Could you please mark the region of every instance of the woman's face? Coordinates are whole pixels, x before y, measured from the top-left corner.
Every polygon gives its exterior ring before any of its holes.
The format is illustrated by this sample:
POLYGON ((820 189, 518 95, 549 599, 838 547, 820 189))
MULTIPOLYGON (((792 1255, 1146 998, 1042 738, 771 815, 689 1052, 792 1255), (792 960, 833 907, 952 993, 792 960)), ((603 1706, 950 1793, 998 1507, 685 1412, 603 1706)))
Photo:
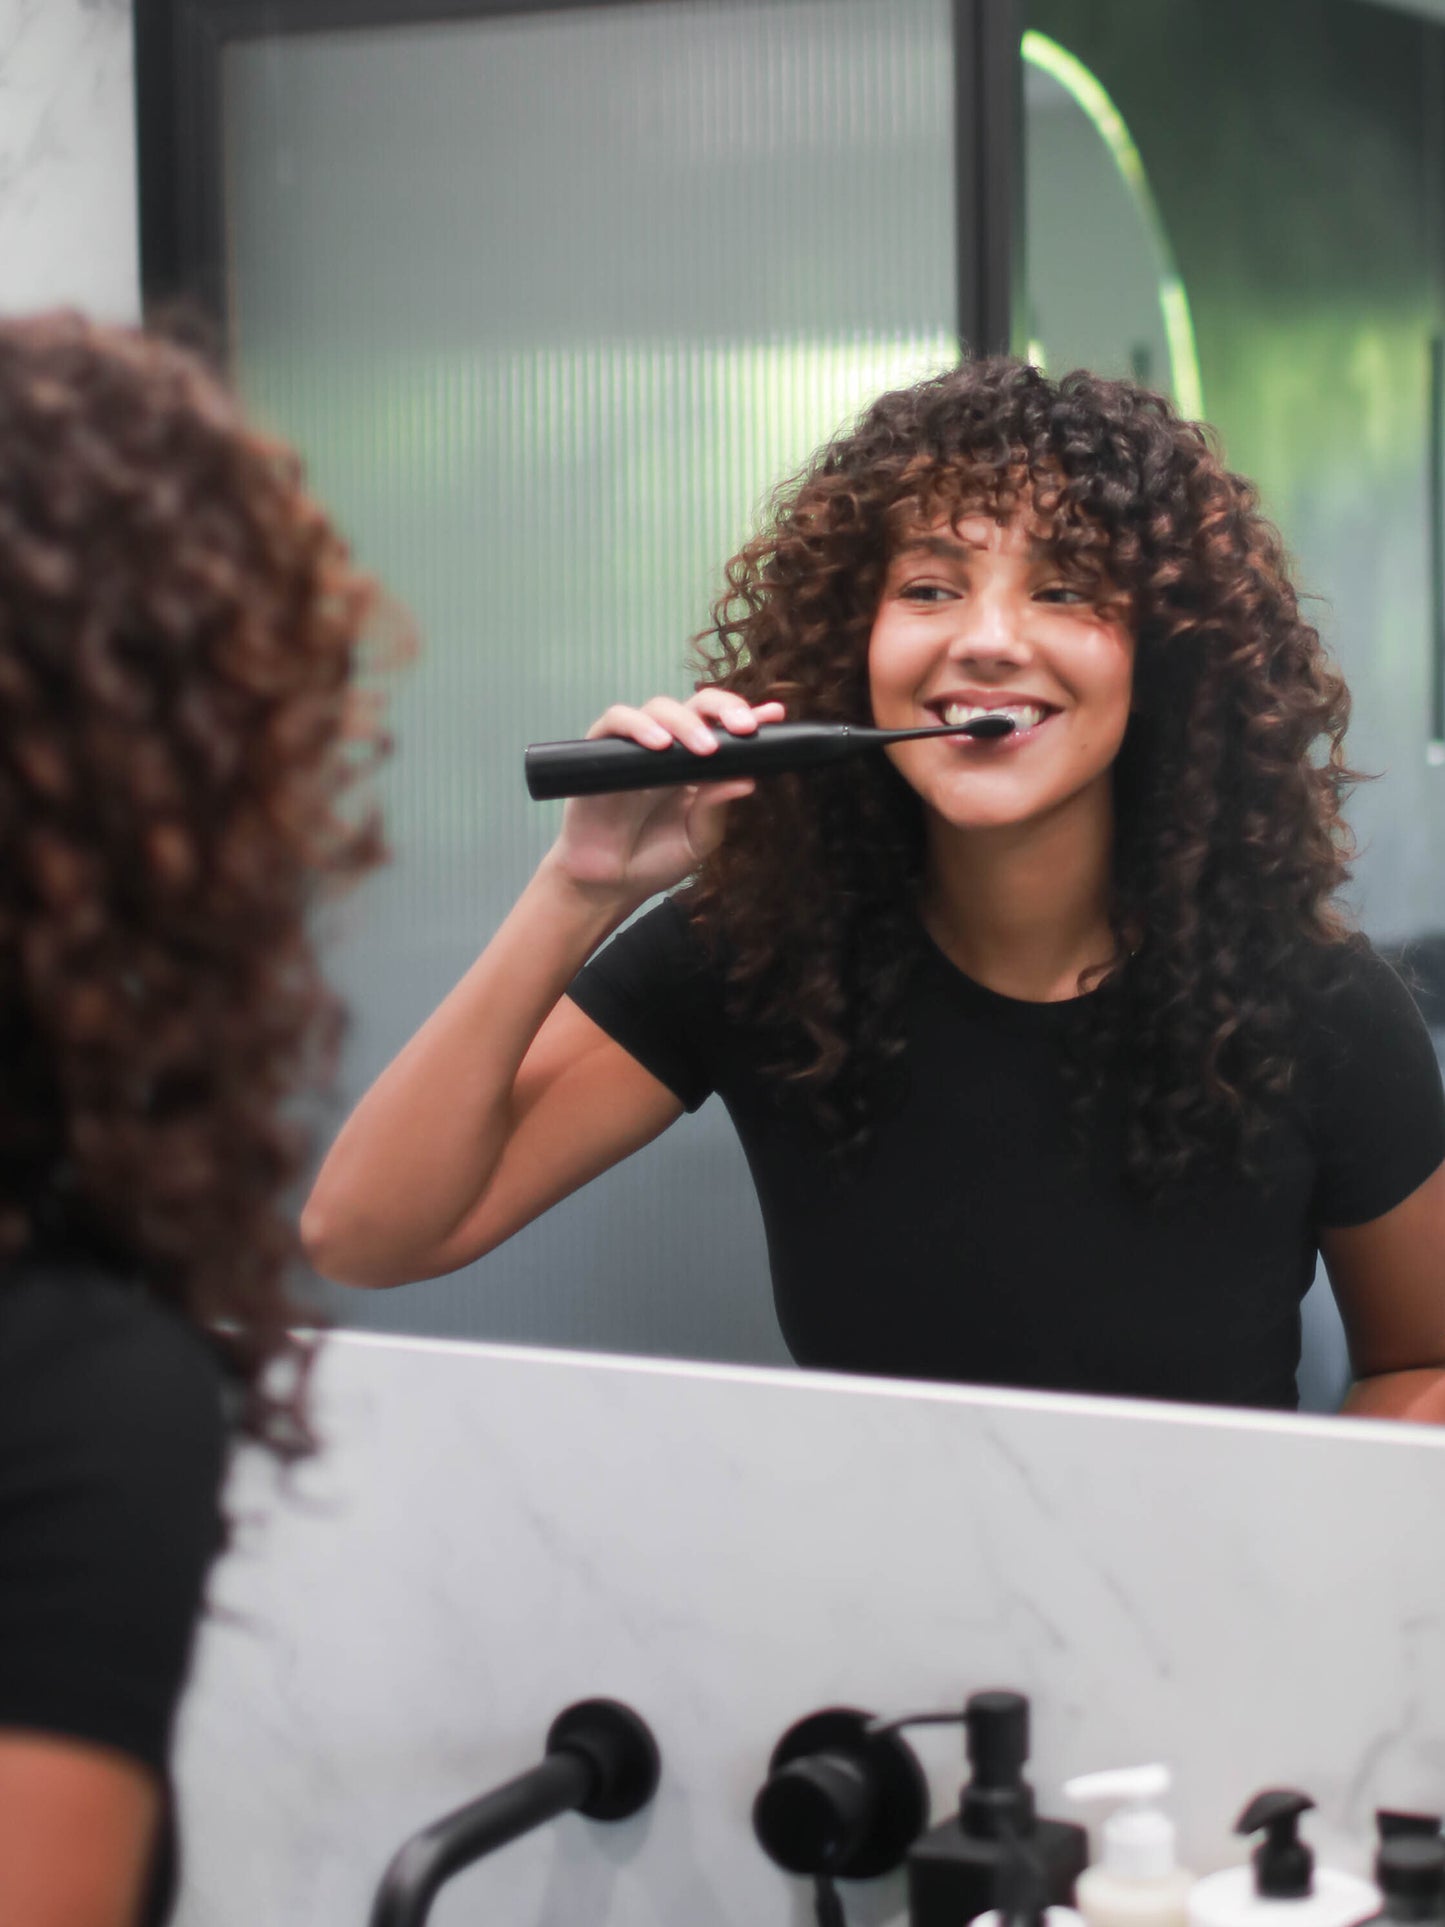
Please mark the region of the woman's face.
POLYGON ((943 737, 895 746, 888 754, 928 809, 955 828, 978 830, 1030 824, 1072 805, 1105 799, 1130 712, 1134 642, 1127 624, 1102 619, 1089 592, 1070 582, 1050 549, 1033 538, 1022 516, 1001 526, 987 515, 968 515, 906 532, 891 561, 870 638, 869 669, 874 721, 886 729, 965 721, 977 710, 1006 710, 1017 720, 1015 734, 987 741, 943 737))

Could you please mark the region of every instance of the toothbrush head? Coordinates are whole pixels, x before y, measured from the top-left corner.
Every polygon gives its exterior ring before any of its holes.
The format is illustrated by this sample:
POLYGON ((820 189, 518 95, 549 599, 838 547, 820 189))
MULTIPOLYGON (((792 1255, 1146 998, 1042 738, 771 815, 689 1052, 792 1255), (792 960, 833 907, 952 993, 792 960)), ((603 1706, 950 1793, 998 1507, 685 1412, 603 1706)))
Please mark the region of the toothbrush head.
POLYGON ((962 732, 975 739, 992 739, 1001 738, 1015 732, 1017 725, 1014 716, 1001 712, 991 712, 974 718, 962 728, 962 732))

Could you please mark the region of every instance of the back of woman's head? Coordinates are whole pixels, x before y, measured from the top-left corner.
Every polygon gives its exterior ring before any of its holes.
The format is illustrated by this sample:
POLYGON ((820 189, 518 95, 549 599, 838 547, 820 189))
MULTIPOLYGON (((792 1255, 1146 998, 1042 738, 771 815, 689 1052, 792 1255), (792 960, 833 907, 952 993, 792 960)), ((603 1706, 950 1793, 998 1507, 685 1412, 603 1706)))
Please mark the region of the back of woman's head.
MULTIPOLYGON (((1146 1185, 1181 1173, 1204 1147, 1245 1144, 1289 1083, 1291 976, 1344 932, 1331 900, 1347 874, 1348 839, 1341 817, 1348 694, 1299 609, 1280 542, 1249 483, 1226 469, 1208 433, 1138 386, 1074 371, 1055 382, 1028 364, 1004 358, 974 362, 881 398, 777 494, 768 524, 728 567, 728 588, 701 643, 703 673, 757 702, 781 698, 795 717, 868 720, 868 643, 891 555, 903 533, 966 513, 1025 518, 1067 576, 1136 637, 1131 719, 1116 771, 1115 963, 1133 953, 1126 989, 1096 1004, 1100 1051, 1126 1057, 1127 1165, 1146 1185)), ((727 839, 705 867, 697 911, 731 939, 738 999, 778 1026, 780 1065, 838 1121, 867 1112, 846 1090, 851 1065, 893 1056, 923 851, 919 803, 881 758, 841 774, 781 782, 734 810, 727 839)))
POLYGON ((305 1157, 292 1102, 326 1066, 339 1026, 313 957, 308 916, 322 885, 358 874, 381 854, 375 821, 348 822, 339 807, 342 790, 380 745, 357 723, 350 684, 374 591, 302 484, 294 456, 249 428, 220 383, 177 347, 58 314, 0 325, 0 1259, 77 1252, 120 1267, 193 1319, 214 1326, 250 1390, 250 1427, 284 1446, 284 1413, 260 1383, 264 1366, 286 1347, 286 1279, 296 1244, 283 1199, 305 1157))

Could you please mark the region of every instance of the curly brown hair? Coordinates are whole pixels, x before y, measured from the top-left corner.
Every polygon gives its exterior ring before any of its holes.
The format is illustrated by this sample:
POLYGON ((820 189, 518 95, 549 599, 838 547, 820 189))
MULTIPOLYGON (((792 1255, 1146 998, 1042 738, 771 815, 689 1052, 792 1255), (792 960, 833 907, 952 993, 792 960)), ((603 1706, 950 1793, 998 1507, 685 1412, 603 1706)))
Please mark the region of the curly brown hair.
MULTIPOLYGON (((990 357, 882 397, 776 495, 766 528, 733 559, 710 627, 697 640, 702 679, 808 718, 869 722, 868 641, 900 529, 980 510, 1002 521, 1023 510, 1074 579, 1089 586, 1107 613, 1125 615, 1135 635, 1134 712, 1115 768, 1116 838, 1111 916, 1116 957, 1079 988, 1093 989, 1082 1059, 1072 1067, 1083 1122, 1107 1066, 1124 1103, 1121 1151, 1126 1174, 1147 1192, 1180 1178, 1203 1153, 1248 1160, 1267 1117, 1289 1093, 1297 1049, 1291 1025, 1298 991, 1349 935, 1335 899, 1352 852, 1340 805, 1353 776, 1342 755, 1349 695, 1299 608, 1278 534, 1260 514, 1255 488, 1227 470, 1207 428, 1181 420, 1158 394, 1077 371, 1055 381, 1019 360, 990 357)), ((922 805, 884 758, 776 782, 732 810, 728 833, 685 900, 702 931, 725 946, 734 1010, 774 1038, 774 1065, 842 1144, 864 1143, 886 1065, 901 1054, 901 998, 919 946, 922 805)))
POLYGON ((118 1267, 211 1334, 239 1378, 241 1427, 285 1454, 306 1448, 303 1373, 267 1369, 300 1358, 287 1282, 298 1244, 286 1196, 306 1162, 297 1102, 330 1068, 341 1017, 318 972, 308 920, 321 890, 361 873, 383 854, 375 812, 348 819, 341 794, 386 746, 353 690, 353 674, 378 594, 304 488, 296 456, 248 426, 235 401, 195 357, 159 339, 58 314, 0 324, 0 1261, 76 1251, 118 1267))

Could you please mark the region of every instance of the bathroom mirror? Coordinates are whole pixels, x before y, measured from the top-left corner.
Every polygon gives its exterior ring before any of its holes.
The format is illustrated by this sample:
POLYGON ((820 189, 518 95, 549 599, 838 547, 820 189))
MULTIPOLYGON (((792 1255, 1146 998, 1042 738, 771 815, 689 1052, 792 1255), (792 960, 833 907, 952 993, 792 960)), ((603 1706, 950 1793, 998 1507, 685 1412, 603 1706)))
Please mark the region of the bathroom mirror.
MULTIPOLYGON (((571 6, 316 0, 149 2, 138 10, 142 77, 195 75, 166 132, 143 128, 153 263, 167 181, 184 177, 168 265, 225 317, 235 370, 252 407, 297 443, 362 555, 415 612, 426 648, 388 695, 400 748, 383 786, 396 862, 338 915, 332 956, 354 1012, 341 1102, 358 1092, 462 972, 551 837, 556 807, 530 804, 519 780, 525 742, 576 734, 616 695, 686 689, 686 645, 766 492, 873 393, 952 361, 961 317, 1007 300, 1007 250, 985 228, 1014 206, 1013 344, 1056 370, 1078 359, 1150 381, 1217 425, 1232 465, 1257 479, 1355 691, 1354 759, 1388 777, 1358 796, 1360 910, 1369 933, 1390 945, 1445 929, 1445 770, 1432 752, 1431 690, 1443 675, 1431 577, 1441 531, 1430 519, 1429 340, 1442 330, 1445 22, 1368 0, 1026 0, 1012 28, 1022 138, 1008 155, 970 107, 981 45, 1008 9, 942 0, 610 0, 571 6)), ((327 1293, 331 1317, 373 1329, 783 1364, 752 1187, 715 1102, 477 1266, 397 1293, 327 1293)), ((1337 1326, 1316 1292, 1304 1379, 1308 1404, 1330 1405, 1345 1365, 1337 1326)))
POLYGON ((1166 394, 1191 419, 1207 418, 1189 299, 1138 147, 1117 105, 1089 66, 1058 39, 1031 27, 1022 34, 1024 185, 1023 265, 1025 353, 1041 368, 1058 372, 1075 366, 1130 379, 1166 394))

